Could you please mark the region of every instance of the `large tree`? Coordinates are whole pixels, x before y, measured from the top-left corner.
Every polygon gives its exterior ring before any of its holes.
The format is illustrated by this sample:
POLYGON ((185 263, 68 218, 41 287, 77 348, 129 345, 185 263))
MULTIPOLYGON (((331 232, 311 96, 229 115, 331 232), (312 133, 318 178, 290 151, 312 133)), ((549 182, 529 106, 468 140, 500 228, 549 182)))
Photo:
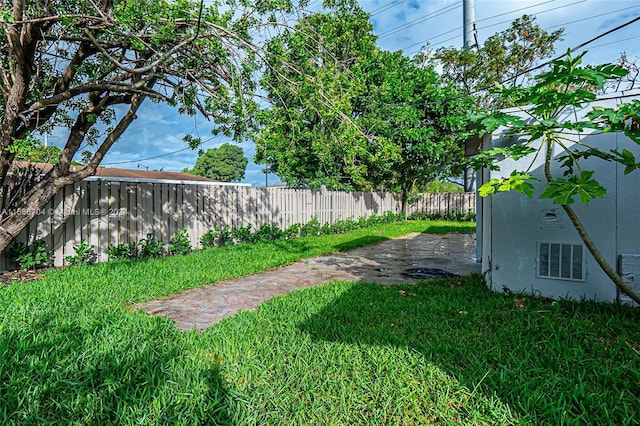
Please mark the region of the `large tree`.
POLYGON ((92 175, 110 148, 116 143, 136 117, 140 105, 147 99, 175 106, 183 113, 201 113, 215 121, 218 130, 239 137, 243 136, 256 106, 253 98, 255 73, 262 50, 252 40, 252 35, 264 25, 275 25, 277 11, 290 12, 289 1, 239 2, 232 0, 209 3, 184 0, 96 1, 57 0, 0 0, 0 181, 6 183, 17 154, 29 144, 34 133, 47 133, 55 126, 66 127, 66 141, 54 167, 33 184, 19 186, 21 192, 12 195, 10 208, 0 211, 0 250, 4 249, 46 203, 65 185, 92 175), (72 159, 83 150, 87 159, 86 167, 70 172, 72 159))
POLYGON ((371 177, 374 184, 386 190, 402 193, 404 203, 409 193, 439 177, 446 177, 459 172, 459 167, 464 154, 464 147, 458 136, 464 127, 466 111, 471 105, 471 98, 464 96, 451 85, 444 84, 432 68, 419 66, 400 52, 375 51, 370 57, 362 61, 359 74, 364 76, 363 90, 358 96, 354 114, 357 124, 373 137, 393 146, 398 154, 386 159, 385 167, 376 167, 377 173, 371 177))
POLYGON ((360 89, 360 77, 354 74, 354 66, 362 57, 368 57, 375 48, 375 39, 366 13, 358 8, 343 7, 327 13, 315 13, 299 21, 294 30, 273 39, 269 44, 268 67, 261 82, 271 106, 260 113, 259 120, 263 126, 254 138, 256 145, 255 162, 269 166, 270 170, 291 186, 304 186, 317 187, 325 185, 334 189, 371 189, 368 177, 370 164, 387 156, 388 147, 369 137, 353 124, 353 103, 360 89))
POLYGON ((263 126, 256 138, 256 161, 266 164, 288 184, 316 187, 324 184, 334 189, 359 190, 382 189, 406 194, 417 184, 424 183, 441 174, 446 174, 462 155, 461 145, 452 137, 463 123, 461 116, 465 98, 452 87, 444 85, 432 69, 418 66, 399 52, 393 53, 377 49, 367 14, 358 8, 311 15, 299 23, 298 31, 283 35, 271 43, 269 59, 272 67, 262 81, 273 106, 259 115, 263 126), (297 65, 293 71, 280 63, 297 65))
POLYGON ((244 178, 248 160, 241 147, 226 143, 217 148, 211 148, 206 151, 201 153, 197 159, 193 170, 185 170, 186 172, 223 182, 228 182, 239 181, 244 178))
POLYGON ((448 48, 448 47, 438 49, 434 52, 424 52, 419 55, 421 61, 441 67, 443 78, 454 83, 461 89, 475 96, 483 107, 505 107, 505 101, 488 90, 498 83, 509 87, 522 86, 532 81, 530 69, 543 60, 552 56, 555 51, 555 44, 562 39, 564 29, 551 32, 544 31, 535 21, 535 17, 524 15, 517 19, 505 30, 489 37, 483 44, 467 49, 448 48))

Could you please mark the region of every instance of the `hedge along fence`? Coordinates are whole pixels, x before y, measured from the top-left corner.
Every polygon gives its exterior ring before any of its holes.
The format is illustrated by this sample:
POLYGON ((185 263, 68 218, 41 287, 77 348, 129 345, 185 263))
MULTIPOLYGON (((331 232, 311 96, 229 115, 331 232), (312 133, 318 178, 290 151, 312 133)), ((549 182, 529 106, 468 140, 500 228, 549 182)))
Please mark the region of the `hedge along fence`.
MULTIPOLYGON (((284 230, 294 224, 304 224, 315 218, 322 224, 344 219, 357 219, 387 212, 398 213, 401 208, 401 199, 398 194, 379 192, 374 193, 300 190, 276 187, 254 188, 248 186, 174 181, 137 181, 109 180, 92 178, 63 188, 38 214, 15 240, 29 245, 41 238, 53 252, 55 266, 63 266, 65 257, 75 255, 73 246, 86 239, 96 252, 98 261, 107 261, 107 246, 141 241, 150 233, 166 243, 181 229, 186 229, 193 244, 198 247, 201 236, 216 227, 240 228, 249 225, 256 229, 266 223, 284 230)), ((424 194, 408 206, 408 214, 419 212, 444 215, 458 213, 471 213, 475 211, 475 193, 450 193, 446 194, 424 194)), ((12 266, 4 253, 0 258, 0 268, 6 269, 12 266)))

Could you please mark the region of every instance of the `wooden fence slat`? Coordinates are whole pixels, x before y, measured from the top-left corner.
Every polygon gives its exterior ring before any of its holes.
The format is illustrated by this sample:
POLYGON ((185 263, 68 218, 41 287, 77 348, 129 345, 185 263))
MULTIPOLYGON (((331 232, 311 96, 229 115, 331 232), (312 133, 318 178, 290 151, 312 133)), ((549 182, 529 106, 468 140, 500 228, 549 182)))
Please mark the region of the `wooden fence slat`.
POLYGON ((121 184, 116 182, 108 182, 107 187, 109 192, 108 199, 108 206, 106 207, 109 227, 108 233, 109 245, 119 245, 119 218, 118 216, 120 195, 120 188, 121 184))
POLYGON ((126 182, 122 182, 119 189, 118 210, 114 212, 117 216, 118 230, 118 244, 129 242, 130 226, 130 221, 132 220, 133 214, 129 206, 129 184, 126 182))
POLYGON ((139 240, 140 231, 139 227, 140 223, 140 216, 141 210, 138 204, 139 185, 129 185, 127 192, 128 198, 127 202, 129 214, 129 227, 127 235, 127 243, 135 242, 139 240))
POLYGON ((53 260, 55 266, 62 266, 64 261, 64 245, 65 243, 64 238, 65 234, 64 229, 64 189, 58 192, 54 197, 53 202, 53 213, 51 216, 51 235, 49 248, 53 251, 53 260))

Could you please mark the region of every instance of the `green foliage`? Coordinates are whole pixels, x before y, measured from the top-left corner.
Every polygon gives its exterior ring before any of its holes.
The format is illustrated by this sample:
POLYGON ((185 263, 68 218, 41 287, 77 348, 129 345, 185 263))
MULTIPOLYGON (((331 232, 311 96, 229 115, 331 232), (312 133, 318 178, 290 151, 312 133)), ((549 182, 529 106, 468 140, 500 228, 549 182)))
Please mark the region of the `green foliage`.
MULTIPOLYGON (((479 132, 491 132, 499 127, 506 128, 506 135, 517 135, 508 146, 492 148, 470 160, 469 164, 476 168, 487 167, 493 170, 499 170, 497 163, 506 157, 517 160, 530 156, 543 156, 558 146, 563 152, 554 159, 548 154, 545 163, 545 176, 547 181, 540 197, 553 199, 554 203, 567 205, 572 204, 577 200, 586 205, 595 198, 604 197, 606 190, 597 180, 593 171, 582 169, 581 162, 592 157, 625 165, 625 175, 640 167, 634 155, 628 150, 604 150, 596 146, 588 146, 577 140, 571 140, 569 135, 592 129, 606 132, 622 131, 637 138, 639 133, 637 125, 640 109, 640 102, 636 101, 613 108, 595 107, 584 120, 574 121, 560 119, 567 106, 580 107, 594 100, 596 91, 604 86, 607 81, 615 80, 626 74, 626 70, 616 65, 581 66, 585 52, 575 57, 568 51, 565 59, 553 61, 550 70, 535 76, 535 85, 528 87, 510 87, 498 86, 496 90, 516 105, 522 105, 531 119, 526 121, 500 111, 475 116, 479 132), (557 161, 563 173, 563 177, 552 177, 550 171, 552 161, 557 161)), ((530 182, 536 180, 529 172, 534 163, 530 162, 529 168, 523 171, 515 170, 509 177, 491 179, 480 188, 480 196, 487 196, 498 192, 515 190, 531 197, 535 186, 530 182)))
POLYGON ((185 255, 191 252, 192 250, 190 239, 186 229, 182 229, 176 233, 174 237, 171 239, 168 247, 168 251, 169 255, 175 255, 179 254, 181 255, 185 255))
POLYGON ((139 242, 139 246, 138 257, 143 259, 152 258, 158 258, 163 256, 164 254, 163 242, 156 239, 154 232, 148 233, 146 237, 139 242))
MULTIPOLYGON (((565 58, 553 61, 550 70, 535 76, 536 84, 530 87, 497 87, 496 91, 515 105, 523 106, 523 112, 530 118, 525 122, 504 119, 500 124, 506 127, 504 135, 517 135, 507 140, 510 145, 524 147, 517 151, 503 150, 502 155, 513 158, 528 151, 529 159, 526 170, 514 170, 509 178, 491 179, 480 188, 480 195, 484 196, 503 191, 515 190, 533 196, 534 185, 527 181, 534 180, 530 171, 539 165, 536 158, 545 158, 542 165, 545 181, 539 198, 548 198, 561 205, 569 220, 600 268, 617 288, 640 304, 640 293, 626 282, 617 270, 602 253, 578 215, 571 205, 578 201, 587 206, 593 199, 606 196, 606 188, 599 182, 594 170, 584 169, 584 161, 588 159, 616 162, 623 166, 626 175, 640 167, 633 153, 620 147, 626 141, 620 140, 615 147, 605 146, 595 137, 588 142, 578 136, 588 133, 622 131, 637 143, 640 139, 638 124, 640 120, 640 104, 637 100, 611 108, 596 108, 583 118, 570 119, 575 114, 565 114, 571 107, 579 109, 596 99, 596 92, 604 87, 607 81, 617 80, 629 72, 618 65, 607 64, 592 66, 581 66, 585 52, 573 58, 569 49, 565 58), (562 177, 553 176, 553 171, 562 170, 562 177)), ((475 163, 481 163, 493 170, 498 170, 495 153, 489 153, 475 163)), ((479 131, 488 131, 496 124, 486 118, 477 123, 479 131)), ((505 118, 501 112, 496 119, 505 118)), ((592 162, 588 167, 595 167, 592 162)))
POLYGON ((117 245, 109 245, 107 249, 108 259, 111 261, 123 260, 128 259, 134 259, 138 257, 138 243, 134 242, 129 243, 121 243, 117 245))
POLYGON ((18 260, 24 255, 28 253, 28 247, 25 243, 18 241, 14 241, 7 249, 7 255, 10 261, 20 269, 20 263, 19 265, 18 260))
POLYGON ((281 230, 276 226, 265 223, 260 227, 256 233, 257 240, 262 241, 267 241, 280 239, 285 236, 285 232, 281 230))
POLYGON ((222 182, 230 182, 239 181, 244 178, 248 159, 244 155, 242 148, 238 146, 226 143, 217 148, 212 148, 200 154, 196 161, 195 167, 191 170, 185 170, 186 172, 205 177, 222 182))
POLYGON ((33 269, 33 270, 46 267, 51 265, 53 257, 52 251, 48 250, 46 242, 40 238, 39 240, 35 240, 30 248, 26 244, 19 242, 15 242, 9 247, 8 252, 9 259, 20 269, 33 269))
POLYGON ((467 223, 476 221, 476 213, 473 211, 457 211, 453 212, 449 212, 444 214, 438 213, 434 213, 416 212, 411 214, 408 219, 411 220, 443 220, 453 222, 460 222, 467 223))
POLYGON ((451 182, 439 180, 433 180, 417 188, 419 193, 459 193, 464 192, 463 186, 454 182, 451 182))
POLYGON ((533 195, 534 185, 529 181, 534 180, 539 180, 528 174, 515 171, 508 177, 504 178, 492 178, 479 188, 479 195, 483 197, 494 194, 498 192, 511 191, 521 192, 530 197, 533 195))
MULTIPOLYGON (((540 198, 552 198, 554 203, 559 204, 574 204, 574 196, 578 196, 581 203, 588 205, 590 201, 597 197, 604 197, 606 190, 599 182, 592 178, 594 172, 590 171, 582 170, 579 175, 572 175, 567 178, 557 178, 550 181, 540 196, 540 198)), ((531 197, 531 192, 527 194, 531 197)))
POLYGON ((235 244, 253 243, 257 241, 257 237, 253 231, 251 224, 245 225, 247 226, 231 229, 230 234, 231 241, 235 244))
POLYGON ((71 266, 75 266, 91 264, 95 262, 97 258, 96 254, 93 250, 92 246, 89 244, 87 239, 83 239, 81 242, 73 246, 74 251, 75 255, 65 257, 66 262, 71 266))
POLYGON ((231 232, 228 227, 219 228, 221 227, 216 227, 212 230, 210 230, 201 237, 200 241, 203 249, 207 248, 216 247, 220 247, 224 246, 228 244, 232 241, 231 232))
POLYGON ((215 250, 133 264, 127 262, 49 271, 44 281, 0 288, 0 310, 4 314, 0 336, 0 381, 3 390, 0 423, 41 424, 319 424, 399 424, 632 424, 640 414, 637 402, 640 330, 637 310, 609 304, 561 301, 520 295, 507 296, 489 291, 477 275, 398 286, 339 282, 298 291, 270 300, 255 311, 241 312, 201 332, 179 333, 168 319, 140 314, 134 304, 273 268, 348 246, 353 247, 372 241, 366 237, 391 238, 411 232, 472 231, 471 225, 442 222, 402 222, 349 233, 215 250))
POLYGON ((325 13, 315 13, 301 20, 293 31, 270 41, 268 59, 270 64, 261 83, 267 92, 271 107, 260 112, 258 119, 262 126, 254 137, 257 146, 255 161, 266 165, 290 186, 364 191, 382 189, 406 194, 415 186, 452 172, 462 159, 462 144, 454 138, 464 124, 462 116, 470 101, 452 87, 444 85, 432 68, 420 67, 399 52, 392 53, 377 49, 368 15, 358 7, 348 7, 325 13))
POLYGON ((233 229, 217 227, 207 232, 200 240, 203 248, 220 247, 227 245, 267 242, 276 240, 333 234, 339 234, 358 229, 367 228, 384 224, 388 224, 405 220, 404 212, 394 213, 389 211, 381 215, 373 215, 355 220, 350 218, 337 220, 333 223, 320 224, 317 216, 313 216, 309 221, 303 224, 294 224, 284 230, 279 229, 276 225, 264 224, 255 232, 250 223, 246 226, 233 229))
MULTIPOLYGON (((51 2, 24 1, 0 2, 0 121, 2 125, 0 132, 0 181, 5 182, 16 160, 42 161, 57 163, 56 172, 42 176, 44 183, 38 186, 23 185, 24 196, 7 198, 17 205, 8 205, 0 218, 7 235, 17 235, 28 221, 14 211, 35 212, 43 208, 52 196, 51 191, 84 178, 92 173, 117 140, 121 139, 137 116, 140 106, 147 100, 176 108, 180 114, 200 114, 211 120, 214 133, 238 141, 248 139, 255 124, 257 77, 261 68, 266 34, 278 33, 291 26, 282 21, 274 22, 273 17, 295 20, 297 10, 289 0, 195 2, 183 0, 108 1, 86 2, 74 0, 62 0, 51 2), (33 136, 50 133, 55 128, 67 142, 63 151, 52 147, 44 148, 33 136), (80 158, 87 167, 81 171, 70 171, 69 166, 73 158, 80 158)), ((200 137, 185 137, 185 145, 195 149, 201 142, 200 137)), ((240 179, 243 171, 235 170, 233 175, 225 175, 222 179, 240 179)), ((0 250, 4 250, 10 242, 7 236, 0 238, 0 250)))
MULTIPOLYGON (((157 258, 163 257, 165 253, 163 248, 164 243, 155 238, 155 233, 151 232, 144 238, 138 242, 122 243, 115 245, 109 245, 107 249, 108 257, 110 261, 157 258)), ((173 238, 174 246, 169 247, 175 249, 168 254, 187 254, 182 252, 187 249, 191 249, 188 235, 183 230, 177 233, 173 238)))
POLYGON ((559 29, 550 33, 541 28, 535 21, 535 17, 524 15, 514 21, 508 29, 490 36, 482 45, 472 49, 441 48, 436 51, 422 54, 422 59, 427 63, 440 66, 445 80, 456 84, 458 88, 476 97, 482 108, 499 108, 512 105, 511 101, 500 93, 490 91, 497 83, 509 87, 518 87, 529 83, 530 75, 526 71, 539 61, 552 56, 555 51, 555 42, 562 40, 564 29, 559 29))
POLYGON ((8 148, 8 151, 15 155, 14 158, 15 161, 25 162, 48 163, 54 164, 58 162, 58 158, 62 149, 55 146, 49 146, 45 147, 41 141, 30 135, 23 139, 13 141, 15 142, 8 148))

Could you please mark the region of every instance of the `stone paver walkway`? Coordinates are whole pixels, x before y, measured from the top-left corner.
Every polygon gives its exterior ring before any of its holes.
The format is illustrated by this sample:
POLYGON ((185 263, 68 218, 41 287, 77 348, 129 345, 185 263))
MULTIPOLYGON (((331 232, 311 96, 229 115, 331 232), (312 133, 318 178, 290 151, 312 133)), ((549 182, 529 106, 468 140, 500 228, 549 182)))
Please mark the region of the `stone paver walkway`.
POLYGON ((135 306, 153 315, 169 317, 180 330, 205 329, 225 317, 234 315, 240 310, 250 310, 275 296, 285 294, 293 290, 338 280, 368 282, 383 284, 412 283, 417 281, 400 273, 409 268, 436 268, 460 275, 479 271, 480 267, 475 258, 475 235, 456 233, 443 235, 415 233, 406 236, 336 254, 305 259, 288 266, 273 269, 251 276, 220 282, 210 286, 190 290, 158 300, 142 303, 135 306))

